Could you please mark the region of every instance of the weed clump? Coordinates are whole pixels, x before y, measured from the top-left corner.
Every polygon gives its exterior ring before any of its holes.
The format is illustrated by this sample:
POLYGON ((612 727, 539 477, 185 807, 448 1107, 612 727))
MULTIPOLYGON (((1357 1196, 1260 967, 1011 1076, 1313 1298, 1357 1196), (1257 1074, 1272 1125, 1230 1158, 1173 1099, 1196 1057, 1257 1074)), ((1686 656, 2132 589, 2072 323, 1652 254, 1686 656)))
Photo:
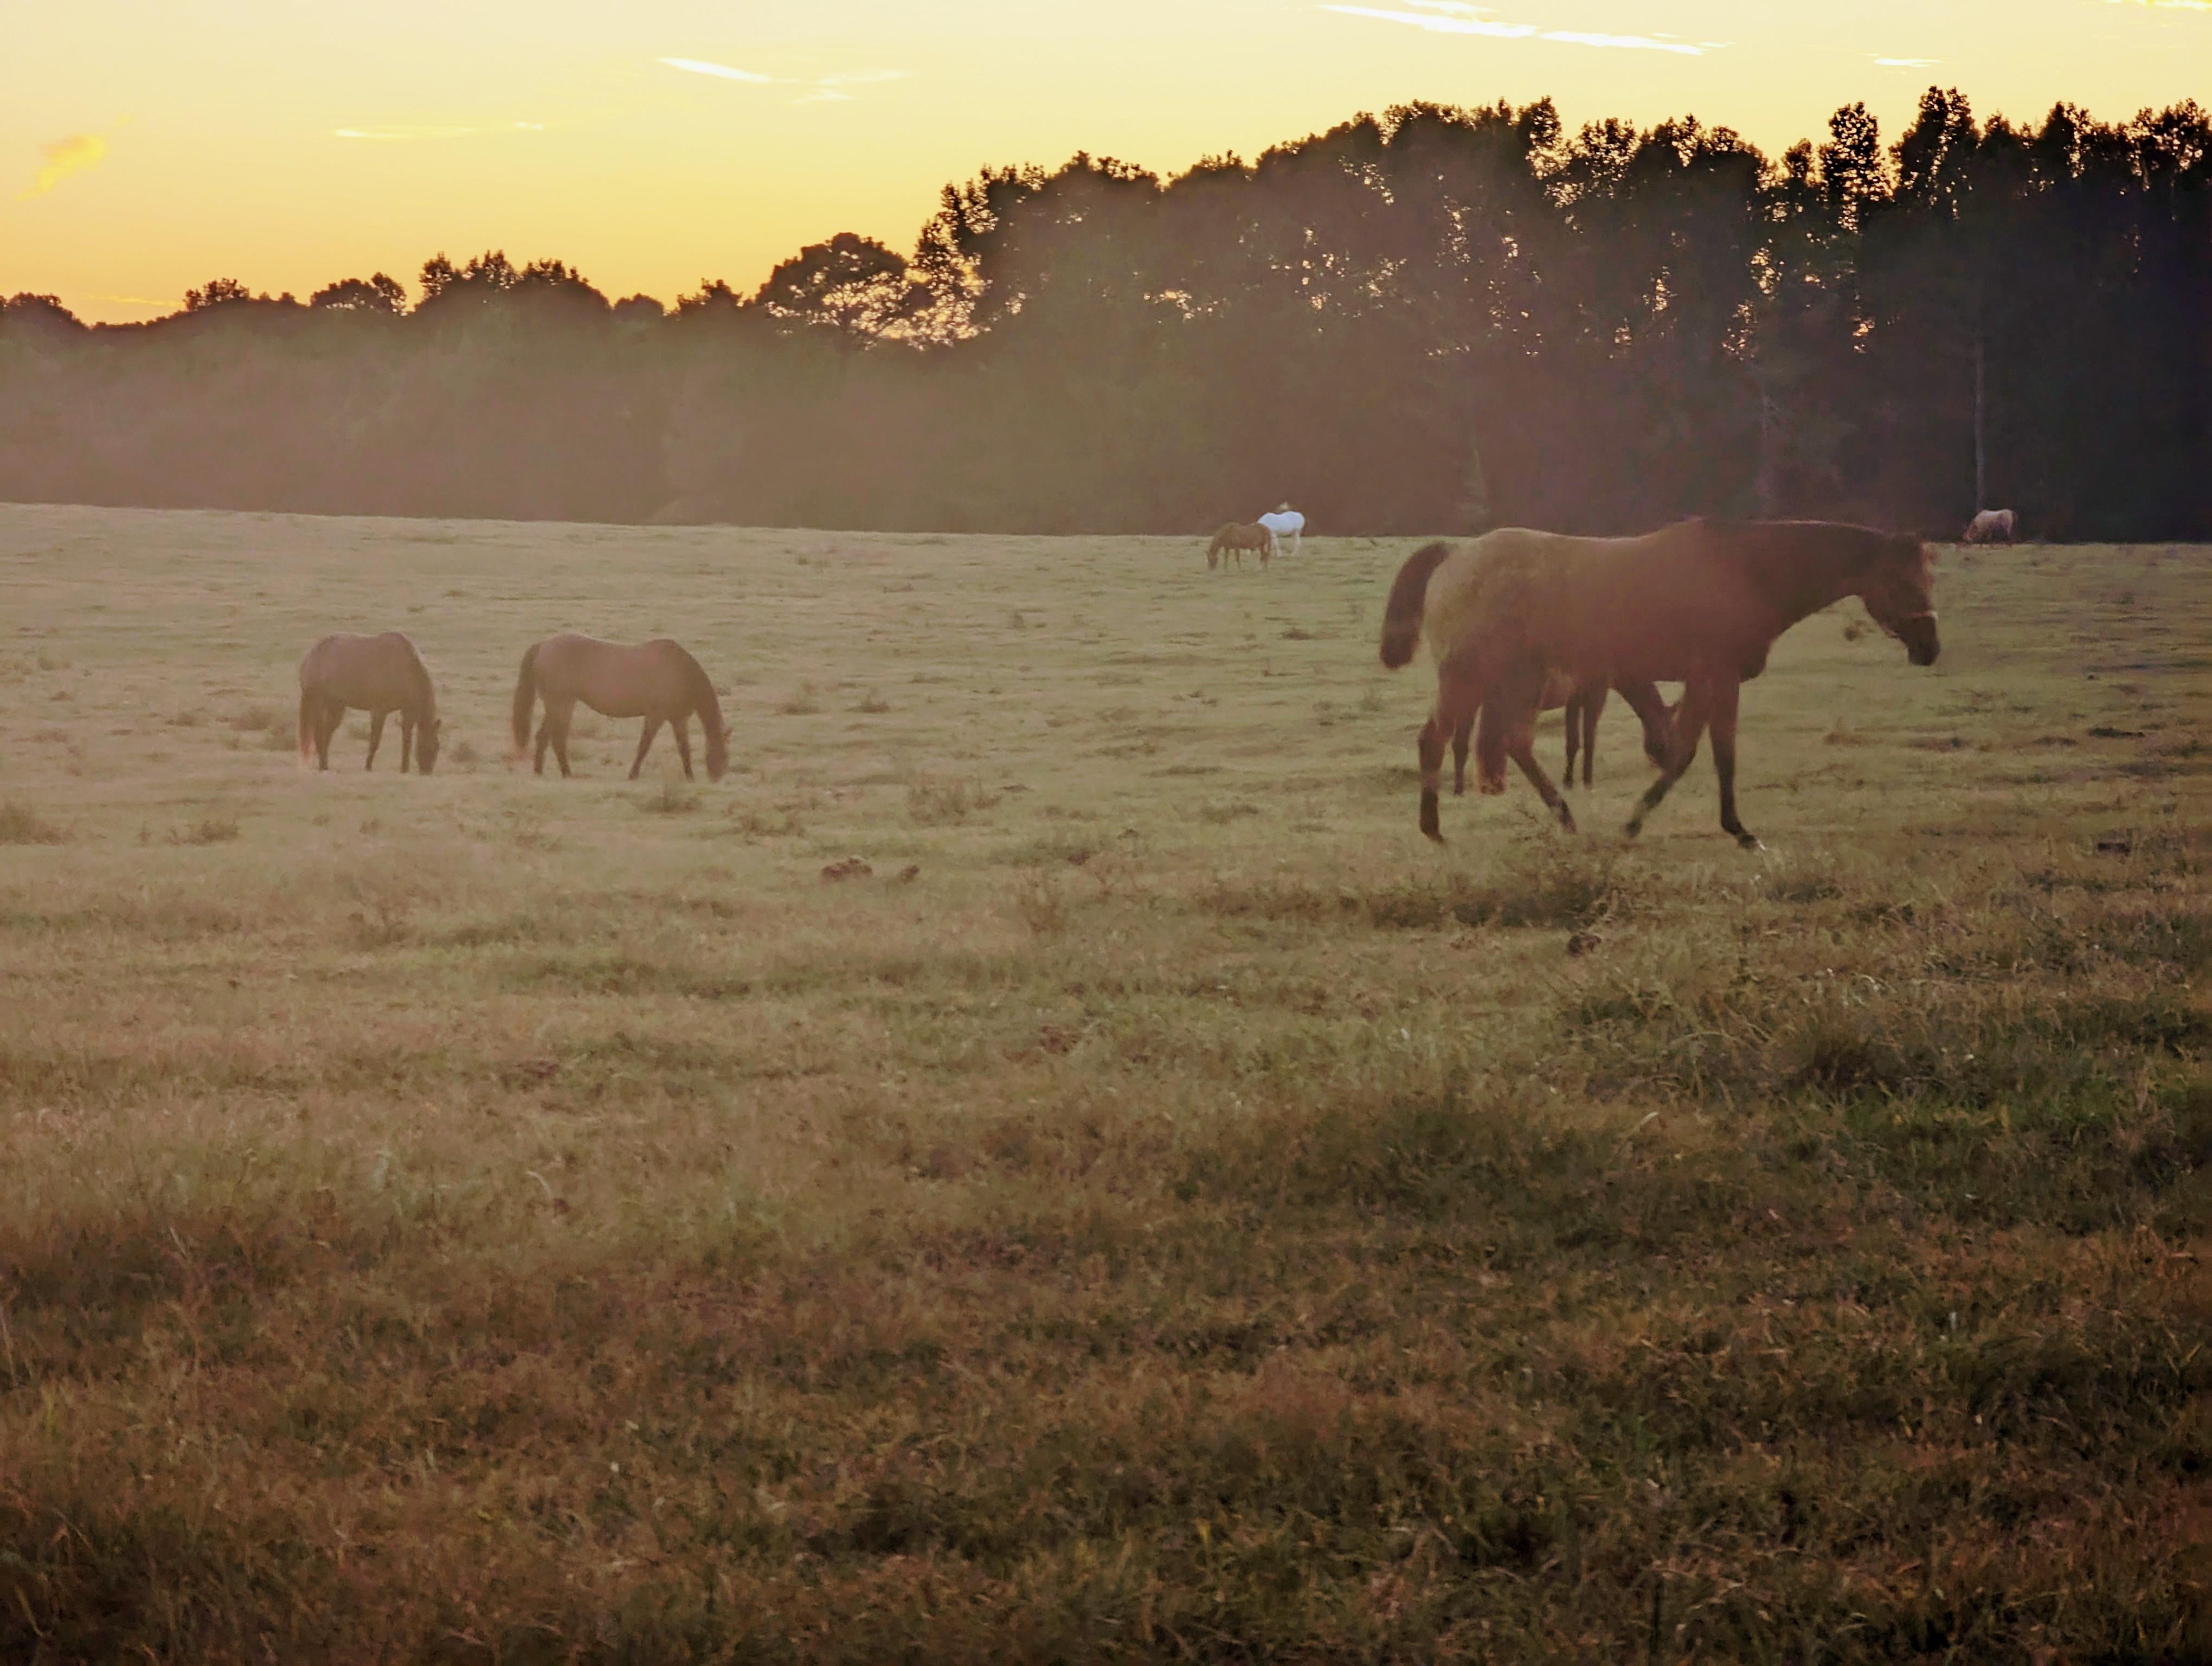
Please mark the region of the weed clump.
POLYGON ((194 823, 173 829, 166 835, 165 842, 173 846, 207 846, 234 842, 240 836, 242 824, 235 815, 210 815, 194 823))
POLYGON ((57 845, 68 842, 69 831, 43 817, 32 807, 13 800, 0 802, 0 845, 57 845))
POLYGON ((999 802, 999 795, 990 793, 972 779, 924 777, 915 781, 908 787, 907 806, 909 817, 919 825, 936 825, 961 823, 971 815, 989 810, 999 802))

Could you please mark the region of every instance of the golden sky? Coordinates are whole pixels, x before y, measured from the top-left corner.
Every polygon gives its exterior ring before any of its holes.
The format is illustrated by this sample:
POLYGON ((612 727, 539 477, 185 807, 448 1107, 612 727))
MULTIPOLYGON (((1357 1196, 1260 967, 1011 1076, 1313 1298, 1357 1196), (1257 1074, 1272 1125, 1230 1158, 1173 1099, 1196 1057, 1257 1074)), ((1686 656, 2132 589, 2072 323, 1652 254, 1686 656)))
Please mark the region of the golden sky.
POLYGON ((1646 122, 1686 112, 1737 129, 1772 154, 1820 131, 1836 106, 1863 98, 1892 137, 1930 82, 1962 88, 1980 111, 2033 119, 2064 98, 2111 119, 2212 91, 2212 0, 1871 0, 1813 8, 1752 0, 1122 0, 1100 6, 1060 0, 391 0, 369 7, 283 0, 8 0, 0 29, 0 292, 52 292, 85 319, 135 319, 175 309, 184 289, 222 275, 275 294, 383 270, 409 283, 433 252, 566 258, 610 295, 675 295, 714 277, 748 290, 799 246, 853 229, 908 251, 940 186, 992 163, 1057 163, 1079 148, 1175 173, 1206 153, 1257 151, 1393 102, 1556 99, 1570 124, 1613 114, 1646 122))

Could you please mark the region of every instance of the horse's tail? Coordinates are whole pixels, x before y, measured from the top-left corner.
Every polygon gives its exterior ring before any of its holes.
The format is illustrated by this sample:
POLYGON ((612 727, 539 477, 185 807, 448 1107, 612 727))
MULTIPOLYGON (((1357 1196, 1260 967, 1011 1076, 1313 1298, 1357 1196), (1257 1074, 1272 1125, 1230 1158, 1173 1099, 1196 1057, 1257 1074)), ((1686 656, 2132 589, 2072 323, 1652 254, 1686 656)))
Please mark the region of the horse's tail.
POLYGON ((712 681, 697 660, 685 651, 686 678, 692 705, 701 720, 705 739, 705 764, 710 781, 720 780, 727 768, 726 730, 712 681))
POLYGON ((1393 670, 1401 667, 1411 660, 1419 641, 1426 589, 1432 570, 1452 553, 1449 544, 1439 540, 1420 548, 1406 560, 1395 579, 1386 605, 1380 644, 1382 664, 1393 670))
POLYGON ((303 767, 309 763, 313 755, 315 720, 319 702, 318 696, 303 684, 300 700, 297 726, 297 741, 300 763, 303 767))
POLYGON ((525 653, 522 658, 513 702, 512 721, 514 759, 520 760, 529 747, 532 719, 538 693, 535 662, 541 644, 532 644, 525 653))

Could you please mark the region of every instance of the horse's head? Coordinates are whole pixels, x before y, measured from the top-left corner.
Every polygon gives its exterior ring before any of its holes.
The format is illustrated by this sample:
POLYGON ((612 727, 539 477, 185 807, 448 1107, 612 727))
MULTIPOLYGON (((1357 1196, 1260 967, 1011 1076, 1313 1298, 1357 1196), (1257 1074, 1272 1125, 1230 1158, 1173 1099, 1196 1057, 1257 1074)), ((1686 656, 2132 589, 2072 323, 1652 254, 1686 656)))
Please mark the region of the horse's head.
POLYGON ((727 769, 727 733, 724 728, 709 728, 706 735, 704 763, 710 781, 720 781, 727 769))
POLYGON ((1912 537, 1886 538, 1881 550, 1871 565, 1861 597, 1870 617, 1881 628, 1905 644, 1911 664, 1920 666, 1934 664, 1940 651, 1937 617, 1932 601, 1932 556, 1925 545, 1912 537))
POLYGON ((441 720, 433 715, 417 725, 415 740, 416 765, 421 774, 427 775, 432 772, 440 751, 441 720))

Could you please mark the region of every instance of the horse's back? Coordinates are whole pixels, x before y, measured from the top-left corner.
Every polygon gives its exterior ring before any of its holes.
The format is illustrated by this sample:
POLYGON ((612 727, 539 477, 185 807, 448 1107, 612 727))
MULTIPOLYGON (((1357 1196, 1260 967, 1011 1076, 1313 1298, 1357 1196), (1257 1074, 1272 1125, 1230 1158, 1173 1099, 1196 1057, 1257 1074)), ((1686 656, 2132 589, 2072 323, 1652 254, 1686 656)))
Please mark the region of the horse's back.
POLYGON ((429 684, 428 670, 410 636, 396 631, 371 635, 337 632, 317 641, 302 657, 298 673, 302 691, 319 692, 355 706, 372 707, 387 702, 395 707, 429 684))
POLYGON ((537 686, 556 698, 576 698, 608 717, 643 716, 649 708, 667 706, 693 692, 692 678, 704 675, 695 657, 679 642, 665 636, 635 644, 619 643, 570 633, 546 638, 538 645, 532 660, 537 686))

